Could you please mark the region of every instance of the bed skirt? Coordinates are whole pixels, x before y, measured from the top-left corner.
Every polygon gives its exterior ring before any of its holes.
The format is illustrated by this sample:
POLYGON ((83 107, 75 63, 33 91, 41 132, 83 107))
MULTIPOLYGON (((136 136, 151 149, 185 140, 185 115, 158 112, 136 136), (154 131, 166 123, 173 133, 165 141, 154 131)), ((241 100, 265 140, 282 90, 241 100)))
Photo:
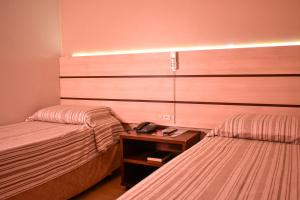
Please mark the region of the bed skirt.
POLYGON ((38 199, 49 200, 68 199, 82 192, 95 184, 109 175, 120 166, 121 156, 120 149, 120 145, 118 144, 112 147, 105 152, 102 153, 92 160, 72 171, 43 184, 14 196, 9 199, 14 200, 27 200, 38 199))

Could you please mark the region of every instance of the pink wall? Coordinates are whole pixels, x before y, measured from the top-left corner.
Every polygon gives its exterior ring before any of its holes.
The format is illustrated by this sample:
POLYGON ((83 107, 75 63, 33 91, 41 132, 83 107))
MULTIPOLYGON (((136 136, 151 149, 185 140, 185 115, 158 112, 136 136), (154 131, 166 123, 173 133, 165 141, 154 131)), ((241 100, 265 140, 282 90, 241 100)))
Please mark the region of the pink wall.
POLYGON ((0 80, 0 89, 1 93, 0 104, 0 125, 21 121, 38 109, 42 107, 57 104, 59 103, 59 66, 58 59, 60 55, 60 40, 59 17, 59 0, 2 0, 0 3, 0 80))
POLYGON ((62 35, 63 55, 69 55, 73 52, 80 51, 110 50, 121 49, 137 49, 179 46, 202 45, 237 43, 243 43, 300 40, 300 0, 253 0, 249 1, 233 0, 222 1, 218 0, 134 0, 127 1, 117 0, 61 0, 62 8, 62 35))

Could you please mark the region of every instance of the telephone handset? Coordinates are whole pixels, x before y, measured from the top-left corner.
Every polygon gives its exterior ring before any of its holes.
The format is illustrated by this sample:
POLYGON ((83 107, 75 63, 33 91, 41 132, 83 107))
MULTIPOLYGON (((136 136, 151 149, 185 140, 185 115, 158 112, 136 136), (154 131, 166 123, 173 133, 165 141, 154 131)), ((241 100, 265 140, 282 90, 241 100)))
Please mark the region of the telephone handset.
POLYGON ((137 127, 134 128, 134 131, 135 129, 137 133, 151 133, 155 131, 156 130, 158 126, 156 124, 149 122, 143 122, 139 124, 138 123, 137 127))

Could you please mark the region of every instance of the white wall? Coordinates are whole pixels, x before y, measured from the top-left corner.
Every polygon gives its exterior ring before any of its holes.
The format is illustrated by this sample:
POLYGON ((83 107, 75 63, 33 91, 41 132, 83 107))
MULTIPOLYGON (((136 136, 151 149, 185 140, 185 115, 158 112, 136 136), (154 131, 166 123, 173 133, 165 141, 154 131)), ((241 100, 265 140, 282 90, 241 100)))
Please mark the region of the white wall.
POLYGON ((0 125, 18 122, 23 120, 39 108, 59 103, 59 64, 58 60, 60 55, 60 36, 59 13, 59 0, 0 0, 0 95, 0 125))

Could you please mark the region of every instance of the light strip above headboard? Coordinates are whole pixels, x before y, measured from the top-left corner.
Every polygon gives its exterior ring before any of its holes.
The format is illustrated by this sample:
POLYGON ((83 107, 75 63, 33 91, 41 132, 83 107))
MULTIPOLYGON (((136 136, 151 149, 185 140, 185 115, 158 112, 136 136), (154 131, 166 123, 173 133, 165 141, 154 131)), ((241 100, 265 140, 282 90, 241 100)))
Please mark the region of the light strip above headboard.
POLYGON ((256 48, 271 47, 292 46, 300 46, 300 41, 289 41, 287 42, 277 42, 259 43, 237 44, 216 45, 202 46, 183 47, 163 48, 142 49, 128 50, 120 50, 104 51, 82 52, 76 52, 72 54, 72 57, 78 57, 95 56, 116 55, 136 54, 153 53, 175 52, 191 51, 212 50, 234 49, 249 48, 256 48))

